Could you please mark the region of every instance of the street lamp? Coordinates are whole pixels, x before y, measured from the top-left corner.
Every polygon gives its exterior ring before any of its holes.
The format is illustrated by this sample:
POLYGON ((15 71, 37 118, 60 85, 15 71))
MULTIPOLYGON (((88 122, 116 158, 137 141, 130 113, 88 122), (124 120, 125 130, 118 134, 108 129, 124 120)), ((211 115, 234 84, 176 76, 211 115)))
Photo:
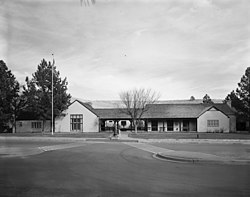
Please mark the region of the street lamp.
POLYGON ((52 69, 51 67, 52 73, 52 83, 51 81, 52 85, 52 105, 51 103, 52 112, 51 120, 52 126, 52 136, 54 133, 54 128, 53 123, 54 125, 53 120, 53 115, 54 117, 53 108, 54 108, 53 105, 53 80, 54 66, 55 62, 54 58, 54 54, 52 54, 53 58, 52 69))

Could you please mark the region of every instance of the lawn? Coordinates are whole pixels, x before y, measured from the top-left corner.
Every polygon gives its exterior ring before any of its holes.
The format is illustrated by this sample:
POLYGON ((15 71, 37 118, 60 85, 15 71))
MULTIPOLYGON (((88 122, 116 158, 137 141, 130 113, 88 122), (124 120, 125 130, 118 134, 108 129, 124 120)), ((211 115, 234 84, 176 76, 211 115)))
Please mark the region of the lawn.
POLYGON ((4 136, 5 137, 9 136, 9 137, 13 136, 20 137, 62 137, 79 138, 107 138, 111 136, 113 134, 109 132, 97 132, 99 133, 93 132, 75 133, 54 133, 53 135, 50 133, 30 133, 26 132, 28 133, 0 133, 0 136, 4 136))
POLYGON ((129 137, 133 138, 152 139, 243 139, 247 140, 250 139, 250 134, 246 134, 230 133, 184 133, 180 132, 176 133, 170 133, 162 132, 164 133, 150 132, 139 132, 137 133, 131 133, 130 132, 129 137))

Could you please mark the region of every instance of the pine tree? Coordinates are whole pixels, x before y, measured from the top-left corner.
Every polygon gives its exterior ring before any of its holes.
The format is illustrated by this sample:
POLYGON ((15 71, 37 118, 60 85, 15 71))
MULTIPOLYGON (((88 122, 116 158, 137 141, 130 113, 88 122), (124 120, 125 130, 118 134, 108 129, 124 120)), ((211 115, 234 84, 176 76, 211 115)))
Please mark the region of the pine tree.
POLYGON ((249 120, 250 118, 250 67, 248 67, 245 72, 246 73, 242 76, 241 80, 238 84, 238 88, 236 90, 236 94, 239 99, 240 100, 242 104, 242 108, 241 111, 245 117, 249 120))
POLYGON ((2 132, 8 128, 8 125, 14 122, 14 115, 15 105, 16 99, 20 96, 18 95, 19 89, 19 84, 12 73, 11 72, 8 68, 3 60, 0 60, 0 132, 2 132))
POLYGON ((208 104, 212 104, 213 102, 209 95, 207 93, 203 98, 203 103, 208 104))
POLYGON ((26 105, 26 111, 31 112, 35 112, 36 118, 43 120, 51 119, 52 113, 52 73, 52 65, 54 70, 53 75, 53 103, 54 107, 53 114, 54 114, 53 121, 56 116, 60 115, 62 111, 64 111, 70 103, 71 95, 67 93, 67 87, 68 83, 66 77, 62 80, 60 76, 60 72, 56 70, 56 66, 53 66, 51 62, 46 62, 44 58, 37 67, 37 71, 32 75, 32 79, 30 80, 26 77, 26 86, 24 89, 24 95, 26 98, 27 107, 26 105))
MULTIPOLYGON (((248 67, 245 72, 240 81, 238 84, 238 89, 237 87, 236 91, 232 91, 231 93, 227 95, 226 99, 225 99, 226 101, 231 100, 232 104, 232 108, 233 106, 237 111, 237 118, 245 121, 249 121, 250 119, 250 67, 248 67)), ((250 128, 249 129, 250 131, 250 128)))

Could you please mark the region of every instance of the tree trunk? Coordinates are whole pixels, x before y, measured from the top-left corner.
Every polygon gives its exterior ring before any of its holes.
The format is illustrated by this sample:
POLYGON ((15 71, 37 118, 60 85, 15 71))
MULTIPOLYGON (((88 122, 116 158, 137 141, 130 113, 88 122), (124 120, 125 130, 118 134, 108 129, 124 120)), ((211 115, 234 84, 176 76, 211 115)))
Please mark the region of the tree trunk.
POLYGON ((135 120, 133 121, 135 133, 137 133, 137 121, 135 120))
POLYGON ((14 112, 14 117, 13 115, 14 118, 12 128, 12 133, 16 133, 16 112, 14 112))
POLYGON ((12 133, 16 133, 16 116, 14 114, 14 130, 12 130, 12 133))
POLYGON ((45 120, 43 119, 42 132, 43 134, 44 130, 45 120))

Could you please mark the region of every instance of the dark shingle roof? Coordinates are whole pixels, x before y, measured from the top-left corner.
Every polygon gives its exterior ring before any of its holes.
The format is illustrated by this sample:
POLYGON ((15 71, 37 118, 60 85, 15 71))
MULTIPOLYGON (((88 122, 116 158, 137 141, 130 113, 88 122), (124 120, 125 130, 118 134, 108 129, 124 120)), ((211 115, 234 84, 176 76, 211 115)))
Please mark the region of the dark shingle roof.
POLYGON ((34 113, 32 112, 28 112, 22 111, 18 116, 16 119, 17 120, 38 120, 43 119, 41 118, 34 113))
POLYGON ((143 117, 146 118, 197 118, 204 112, 209 109, 213 106, 217 109, 221 111, 226 115, 230 115, 234 114, 234 111, 226 104, 152 104, 154 105, 150 105, 150 107, 143 117))
POLYGON ((154 104, 149 106, 150 107, 143 117, 146 118, 197 118, 198 116, 204 108, 205 107, 201 104, 154 104))
POLYGON ((214 106, 218 109, 223 112, 227 115, 234 115, 236 111, 228 106, 227 104, 213 104, 213 106, 214 106))
POLYGON ((100 118, 105 119, 129 119, 130 117, 130 116, 123 112, 121 109, 117 108, 108 108, 104 109, 96 109, 94 110, 95 112, 100 118))
MULTIPOLYGON (((147 119, 153 118, 157 119, 164 118, 168 119, 175 118, 197 118, 203 113, 209 109, 213 106, 217 109, 223 112, 224 114, 229 115, 235 114, 235 112, 226 104, 221 103, 211 104, 191 103, 193 104, 152 104, 147 106, 149 106, 149 110, 144 114, 142 118, 149 118, 147 119)), ((118 108, 110 108, 96 109, 91 106, 91 104, 82 102, 78 100, 75 101, 77 101, 89 110, 95 114, 99 117, 103 119, 130 119, 130 116, 128 114, 124 113, 122 109, 118 108)))

